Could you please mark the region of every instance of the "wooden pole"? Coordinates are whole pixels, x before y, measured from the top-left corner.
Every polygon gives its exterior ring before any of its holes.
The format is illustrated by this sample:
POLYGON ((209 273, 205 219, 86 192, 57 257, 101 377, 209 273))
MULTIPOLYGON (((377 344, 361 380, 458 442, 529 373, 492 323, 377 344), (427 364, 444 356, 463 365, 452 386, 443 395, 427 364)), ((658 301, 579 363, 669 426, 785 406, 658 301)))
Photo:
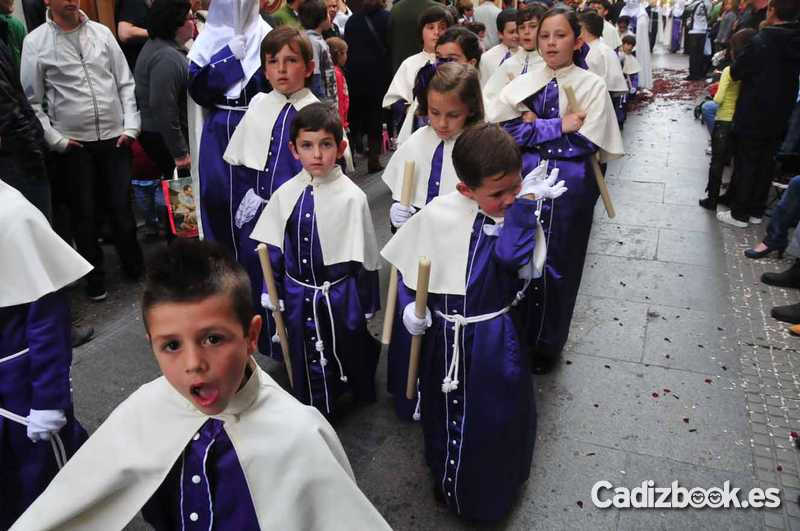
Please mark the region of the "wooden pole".
MULTIPOLYGON (((386 300, 381 344, 389 345, 392 335, 393 321, 397 300, 397 293, 398 273, 396 267, 392 266, 390 270, 390 277, 386 300)), ((415 185, 414 173, 415 165, 414 160, 405 161, 403 181, 401 192, 401 205, 410 206, 415 185)))
POLYGON ((271 303, 276 308, 272 313, 275 323, 283 355, 284 362, 291 387, 294 388, 293 383, 293 375, 289 347, 288 337, 282 313, 279 306, 279 299, 267 247, 264 243, 260 243, 257 247, 258 256, 271 303))
MULTIPOLYGON (((606 211, 609 218, 615 218, 615 212, 607 186, 597 157, 592 155, 591 163, 599 191, 606 211)), ((563 88, 568 100, 569 111, 574 112, 582 112, 578 105, 576 97, 573 88, 566 84, 563 88)))
MULTIPOLYGON (((426 312, 431 263, 427 257, 420 257, 419 261, 415 305, 415 313, 418 319, 425 319, 426 312)), ((417 389, 416 382, 417 382, 421 348, 423 335, 413 336, 410 349, 408 375, 406 392, 406 396, 409 400, 413 400, 416 396, 417 389)))

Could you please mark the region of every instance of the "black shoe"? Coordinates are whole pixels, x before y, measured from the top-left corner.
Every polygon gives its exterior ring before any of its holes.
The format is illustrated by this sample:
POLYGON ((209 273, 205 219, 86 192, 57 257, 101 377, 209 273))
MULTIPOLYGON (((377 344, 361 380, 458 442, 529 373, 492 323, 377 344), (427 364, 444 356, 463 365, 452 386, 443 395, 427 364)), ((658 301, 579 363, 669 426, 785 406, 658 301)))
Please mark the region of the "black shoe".
POLYGON ((89 299, 93 301, 98 302, 105 300, 107 297, 107 291, 105 287, 105 281, 101 278, 94 277, 88 279, 86 290, 86 294, 89 299))
POLYGON ((710 197, 706 197, 706 198, 699 200, 699 206, 712 211, 716 211, 717 201, 710 197))
POLYGON ((555 368, 561 362, 561 355, 543 355, 536 353, 531 360, 531 373, 538 375, 543 375, 552 372, 555 368))
POLYGON ((769 285, 779 287, 800 289, 800 260, 798 258, 788 270, 778 273, 768 272, 762 274, 761 279, 762 282, 769 285))
POLYGON ((80 326, 72 325, 71 330, 71 344, 72 348, 76 348, 81 345, 86 343, 92 339, 94 334, 94 328, 87 326, 80 326))
POLYGON ((780 321, 792 324, 800 324, 800 303, 797 304, 773 307, 771 310, 772 317, 780 321))
POLYGON ((785 247, 770 247, 768 244, 766 249, 762 251, 755 251, 754 248, 748 249, 744 251, 744 255, 749 258, 754 259, 758 259, 763 258, 767 256, 773 252, 777 252, 778 259, 783 258, 785 247))

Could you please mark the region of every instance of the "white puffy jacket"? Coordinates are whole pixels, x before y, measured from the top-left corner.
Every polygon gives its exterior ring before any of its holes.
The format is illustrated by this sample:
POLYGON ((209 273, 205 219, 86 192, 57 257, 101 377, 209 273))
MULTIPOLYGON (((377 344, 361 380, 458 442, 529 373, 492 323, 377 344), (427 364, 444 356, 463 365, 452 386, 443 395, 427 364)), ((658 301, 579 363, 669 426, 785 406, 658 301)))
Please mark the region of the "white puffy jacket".
POLYGON ((92 21, 81 11, 81 25, 70 33, 76 33, 80 46, 75 46, 65 31, 55 24, 48 9, 45 23, 26 36, 23 45, 21 65, 21 81, 26 94, 44 129, 45 140, 51 149, 61 152, 66 150, 69 139, 88 142, 114 138, 124 134, 136 138, 140 129, 140 119, 134 92, 134 80, 121 50, 110 30, 101 24, 92 21))

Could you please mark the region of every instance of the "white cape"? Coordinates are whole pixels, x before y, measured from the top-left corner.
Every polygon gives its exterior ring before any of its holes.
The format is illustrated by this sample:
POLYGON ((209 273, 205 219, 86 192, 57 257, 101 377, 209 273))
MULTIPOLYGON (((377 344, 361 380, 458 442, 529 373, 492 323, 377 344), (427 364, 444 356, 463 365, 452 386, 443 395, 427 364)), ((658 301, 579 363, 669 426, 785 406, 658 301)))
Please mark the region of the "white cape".
POLYGON ((650 20, 648 15, 643 5, 638 4, 637 0, 628 0, 625 7, 621 10, 620 16, 627 16, 636 20, 636 30, 635 34, 636 40, 635 52, 638 60, 641 65, 641 70, 639 74, 639 84, 640 88, 651 90, 653 85, 651 57, 649 36, 650 20))
POLYGON ((615 51, 600 39, 598 39, 589 43, 589 52, 586 57, 586 61, 590 71, 596 74, 604 80, 608 91, 613 92, 627 92, 628 86, 623 74, 619 59, 615 51))
POLYGON ((286 224, 294 209, 300 196, 307 186, 312 185, 314 192, 314 212, 323 258, 323 264, 328 265, 351 261, 362 263, 365 269, 372 271, 381 268, 372 220, 366 194, 335 166, 328 176, 314 179, 304 170, 278 188, 265 207, 251 234, 251 238, 283 249, 286 224))
POLYGON ((7 307, 30 303, 50 293, 54 292, 79 279, 85 275, 92 269, 91 265, 53 231, 45 216, 14 188, 0 179, 0 279, 0 307, 7 307))
MULTIPOLYGON (((416 130, 407 141, 400 145, 389 161, 382 175, 384 181, 392 192, 392 198, 396 201, 400 201, 401 197, 405 162, 412 159, 415 163, 414 182, 412 205, 418 208, 423 208, 426 204, 429 177, 431 172, 433 154, 442 140, 429 125, 416 130)), ((452 161, 452 151, 457 138, 451 138, 444 143, 439 189, 439 195, 445 195, 455 190, 458 179, 452 161)))
POLYGON ((622 68, 625 75, 637 74, 641 71, 641 67, 636 57, 632 54, 624 54, 623 64, 622 68))
POLYGON ((509 51, 508 47, 501 42, 482 54, 479 67, 480 67, 480 78, 482 87, 485 86, 488 81, 501 65, 512 58, 513 54, 505 61, 503 60, 509 51))
MULTIPOLYGON (((386 523, 355 483, 349 462, 333 429, 314 408, 303 406, 281 388, 251 360, 252 376, 223 412, 212 417, 222 421, 243 469, 260 528, 266 530, 302 529, 315 530, 389 529, 386 523)), ((104 531, 122 529, 149 499, 161 484, 191 438, 209 418, 196 409, 169 384, 163 376, 142 386, 120 405, 67 463, 44 492, 11 528, 15 531, 46 530, 104 531)))
POLYGON ((489 101, 498 97, 503 88, 520 75, 527 65, 528 70, 532 69, 537 65, 543 64, 543 59, 537 50, 527 51, 520 47, 515 54, 498 67, 492 76, 485 84, 482 88, 485 108, 489 101))
POLYGON ((436 63, 435 55, 422 51, 404 60, 399 67, 385 96, 382 104, 384 108, 389 108, 392 104, 401 99, 405 100, 408 104, 405 117, 397 136, 397 144, 401 144, 411 136, 413 127, 414 117, 418 108, 418 102, 413 95, 413 91, 417 75, 420 69, 428 63, 436 63))
POLYGON ((624 154, 623 143, 612 102, 603 80, 593 73, 573 65, 554 71, 543 63, 511 82, 494 101, 489 102, 486 111, 487 121, 498 123, 520 117, 528 109, 522 102, 546 86, 553 78, 557 79, 559 94, 559 116, 563 117, 567 112, 568 103, 563 86, 571 86, 575 93, 578 105, 588 114, 579 133, 598 146, 601 163, 618 158, 624 154))
POLYGON ((603 30, 602 37, 603 41, 613 50, 618 49, 622 44, 620 36, 616 26, 612 24, 606 20, 604 20, 603 30))

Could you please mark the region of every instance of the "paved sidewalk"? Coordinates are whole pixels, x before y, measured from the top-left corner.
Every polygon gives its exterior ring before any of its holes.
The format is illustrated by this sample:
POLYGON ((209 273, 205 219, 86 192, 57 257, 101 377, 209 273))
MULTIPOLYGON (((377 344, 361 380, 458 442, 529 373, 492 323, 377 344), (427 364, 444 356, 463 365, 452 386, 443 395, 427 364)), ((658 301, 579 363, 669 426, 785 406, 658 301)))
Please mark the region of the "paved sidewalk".
MULTIPOLYGON (((757 240, 763 229, 736 230, 720 227, 713 215, 696 205, 705 185, 709 159, 704 155, 708 134, 691 115, 695 101, 672 75, 670 88, 630 116, 623 134, 629 155, 609 165, 608 181, 618 215, 609 221, 599 201, 586 267, 564 363, 553 373, 537 379, 538 437, 531 477, 515 511, 497 529, 765 529, 800 529, 798 451, 789 444, 788 432, 800 429, 800 343, 769 317, 770 305, 795 302, 798 295, 759 284, 760 271, 788 268, 789 261, 747 261, 740 252, 757 240), (775 510, 739 510, 597 509, 590 500, 591 486, 601 479, 630 489, 650 480, 663 487, 676 480, 684 487, 721 487, 726 480, 745 492, 753 487, 781 487, 782 507, 775 510)), ((459 520, 435 503, 418 425, 397 421, 385 390, 385 357, 378 370, 379 399, 376 404, 352 408, 334 422, 362 488, 396 530, 474 529, 479 526, 459 520)), ((139 286, 113 282, 107 303, 87 305, 80 300, 78 311, 99 330, 99 338, 76 350, 73 374, 77 415, 91 431, 133 390, 159 373, 145 342, 138 307, 139 286)), ((388 192, 376 175, 357 179, 368 193, 380 242, 388 240, 388 192)), ((657 68, 686 69, 687 58, 655 52, 657 68)), ((281 368, 270 363, 267 370, 283 379, 281 368)), ((129 529, 145 528, 139 519, 129 529)))

